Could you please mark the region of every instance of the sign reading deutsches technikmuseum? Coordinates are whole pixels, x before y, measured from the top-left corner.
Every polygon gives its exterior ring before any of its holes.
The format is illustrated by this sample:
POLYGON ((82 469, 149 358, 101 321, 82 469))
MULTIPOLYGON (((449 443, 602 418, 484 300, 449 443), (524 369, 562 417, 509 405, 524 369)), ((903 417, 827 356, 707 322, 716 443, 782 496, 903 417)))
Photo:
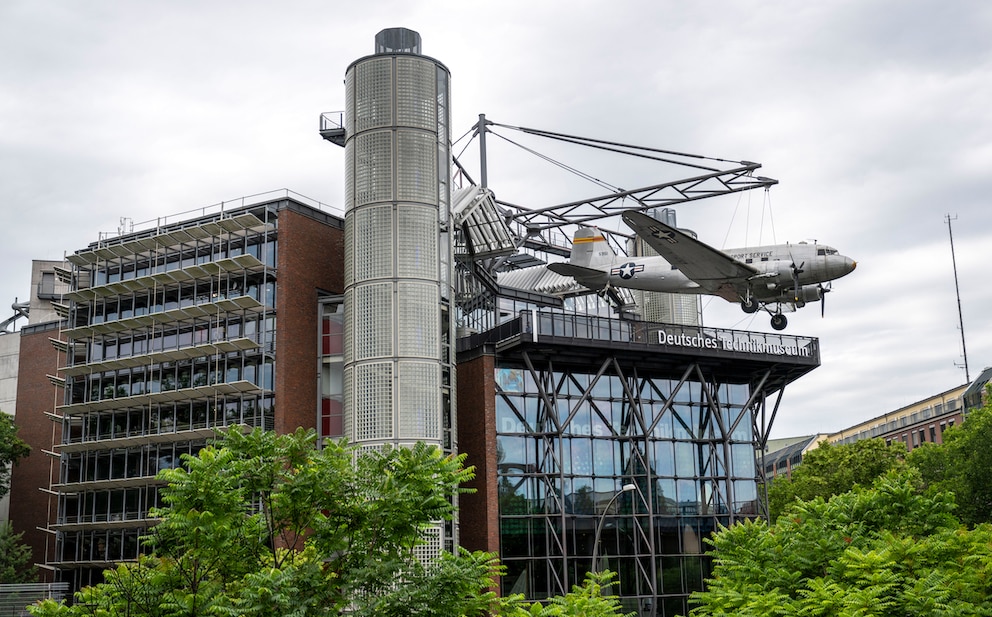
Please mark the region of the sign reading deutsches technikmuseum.
POLYGON ((813 340, 809 339, 757 334, 738 331, 717 331, 712 335, 696 332, 670 332, 660 328, 657 332, 657 343, 661 345, 708 350, 716 350, 791 357, 813 357, 813 340))

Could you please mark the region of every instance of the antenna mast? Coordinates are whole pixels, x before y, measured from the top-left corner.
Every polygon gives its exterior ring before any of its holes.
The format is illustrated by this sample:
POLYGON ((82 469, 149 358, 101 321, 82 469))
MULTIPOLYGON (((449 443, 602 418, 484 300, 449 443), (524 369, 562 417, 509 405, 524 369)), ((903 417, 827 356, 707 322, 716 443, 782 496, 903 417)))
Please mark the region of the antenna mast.
POLYGON ((961 334, 961 339, 964 362, 964 367, 966 375, 966 383, 970 383, 970 376, 968 364, 961 304, 960 292, 957 273, 951 221, 957 219, 956 214, 953 218, 947 213, 945 220, 948 226, 952 258, 955 285, 959 318, 959 327, 961 334))

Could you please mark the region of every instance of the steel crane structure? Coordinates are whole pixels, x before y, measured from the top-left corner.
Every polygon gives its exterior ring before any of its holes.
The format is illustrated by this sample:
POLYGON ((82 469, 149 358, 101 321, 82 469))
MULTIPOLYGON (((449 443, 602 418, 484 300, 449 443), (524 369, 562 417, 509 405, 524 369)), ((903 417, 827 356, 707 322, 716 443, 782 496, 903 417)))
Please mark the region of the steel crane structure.
MULTIPOLYGON (((594 225, 602 228, 610 238, 614 249, 624 254, 627 250, 625 241, 633 235, 618 228, 620 213, 631 210, 647 211, 760 188, 768 189, 779 181, 755 174, 762 164, 744 160, 739 161, 616 142, 494 122, 480 114, 478 122, 467 134, 469 143, 477 138, 479 145, 479 179, 476 183, 463 164, 455 157, 456 176, 464 187, 453 195, 453 213, 457 236, 456 249, 464 270, 472 275, 460 277, 462 311, 470 312, 484 305, 492 305, 483 298, 488 294, 551 306, 560 305, 560 298, 497 285, 497 272, 541 263, 535 258, 527 258, 521 248, 530 252, 567 256, 570 250, 571 232, 578 225, 594 225), (592 180, 610 191, 591 197, 547 206, 535 207, 499 199, 489 188, 488 151, 487 139, 497 137, 567 171, 592 180), (505 136, 503 131, 514 131, 531 136, 653 162, 668 167, 668 175, 683 176, 628 189, 611 186, 505 136)), ((623 291, 611 290, 612 299, 617 306, 624 303, 623 291)))

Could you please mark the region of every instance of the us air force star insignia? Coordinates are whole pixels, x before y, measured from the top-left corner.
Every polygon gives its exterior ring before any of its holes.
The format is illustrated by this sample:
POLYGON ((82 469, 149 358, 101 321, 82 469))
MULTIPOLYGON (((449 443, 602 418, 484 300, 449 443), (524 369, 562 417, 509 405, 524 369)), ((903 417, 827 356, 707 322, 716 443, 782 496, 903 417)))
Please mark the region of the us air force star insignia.
POLYGON ((639 265, 633 262, 629 262, 619 267, 611 269, 610 274, 626 280, 632 278, 635 273, 642 272, 644 269, 644 265, 639 265))
POLYGON ((656 238, 667 241, 670 243, 675 244, 678 242, 673 231, 667 230, 652 229, 651 235, 656 238))

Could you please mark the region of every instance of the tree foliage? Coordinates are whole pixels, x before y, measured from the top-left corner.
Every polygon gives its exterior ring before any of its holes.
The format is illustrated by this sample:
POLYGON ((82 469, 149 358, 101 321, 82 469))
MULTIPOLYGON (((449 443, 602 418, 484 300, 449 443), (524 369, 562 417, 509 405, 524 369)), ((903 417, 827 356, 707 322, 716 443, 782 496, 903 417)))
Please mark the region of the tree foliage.
POLYGON ((693 615, 782 616, 880 616, 983 615, 992 613, 992 527, 984 525, 970 531, 962 528, 952 513, 955 504, 949 494, 923 490, 919 474, 909 468, 889 472, 868 489, 860 487, 827 500, 795 501, 771 527, 763 521, 751 521, 720 530, 710 541, 715 550, 716 564, 706 590, 693 594, 693 615))
POLYGON ((248 434, 232 431, 184 462, 185 467, 160 472, 169 485, 161 490, 164 507, 152 513, 162 519, 145 540, 149 554, 105 572, 105 582, 79 591, 72 606, 48 600, 29 608, 38 617, 97 615, 139 617, 260 616, 308 617, 346 614, 361 617, 517 615, 617 617, 618 600, 600 593, 609 576, 592 577, 563 598, 552 599, 547 605, 526 603, 520 595, 499 599, 493 591, 502 568, 493 554, 462 551, 423 561, 417 558, 426 534, 439 522, 454 517, 453 495, 464 490, 458 486, 472 477, 472 470, 463 467, 463 456, 445 456, 436 448, 423 445, 355 456, 355 450, 334 442, 317 451, 314 432, 300 430, 291 436, 256 430, 248 434))
POLYGON ((0 499, 9 493, 10 484, 11 465, 16 465, 18 461, 28 456, 31 449, 29 445, 17 436, 18 428, 14 421, 13 416, 0 411, 0 499))
POLYGON ((422 445, 407 449, 391 449, 354 458, 354 451, 336 443, 317 451, 313 430, 282 436, 257 429, 247 435, 233 430, 195 456, 184 458, 185 467, 161 472, 160 478, 169 481, 161 496, 166 506, 152 513, 162 519, 146 539, 149 555, 106 572, 104 583, 82 590, 71 607, 49 601, 31 609, 35 615, 117 615, 165 617, 211 615, 336 615, 346 608, 354 615, 476 615, 497 601, 490 590, 500 567, 492 554, 463 552, 422 563, 417 557, 426 530, 436 522, 453 518, 452 498, 473 472, 462 467, 463 457, 445 457, 438 449, 422 445))
POLYGON ((779 477, 774 479, 769 488, 769 512, 773 520, 783 513, 788 505, 797 500, 808 501, 818 497, 825 499, 851 490, 857 486, 869 486, 878 478, 897 466, 905 455, 905 446, 901 443, 886 445, 882 439, 867 439, 848 444, 835 445, 825 441, 804 455, 801 465, 792 472, 791 478, 779 477))
POLYGON ((501 615, 505 617, 622 617, 633 617, 636 613, 620 614, 621 606, 618 597, 608 594, 604 596, 604 590, 616 579, 616 573, 609 571, 595 573, 589 572, 581 585, 573 586, 572 590, 564 596, 550 598, 546 603, 536 602, 530 604, 524 603, 519 596, 510 598, 501 615))
POLYGON ((949 428, 943 433, 943 444, 926 444, 913 450, 907 458, 908 463, 919 470, 927 484, 939 490, 951 492, 955 495, 958 506, 957 513, 965 524, 974 525, 992 521, 992 446, 992 401, 983 407, 970 412, 965 422, 957 426, 949 428))
POLYGON ((37 579, 36 569, 32 562, 32 557, 30 548, 22 542, 23 533, 15 534, 11 522, 0 522, 0 584, 11 584, 33 582, 37 579))

